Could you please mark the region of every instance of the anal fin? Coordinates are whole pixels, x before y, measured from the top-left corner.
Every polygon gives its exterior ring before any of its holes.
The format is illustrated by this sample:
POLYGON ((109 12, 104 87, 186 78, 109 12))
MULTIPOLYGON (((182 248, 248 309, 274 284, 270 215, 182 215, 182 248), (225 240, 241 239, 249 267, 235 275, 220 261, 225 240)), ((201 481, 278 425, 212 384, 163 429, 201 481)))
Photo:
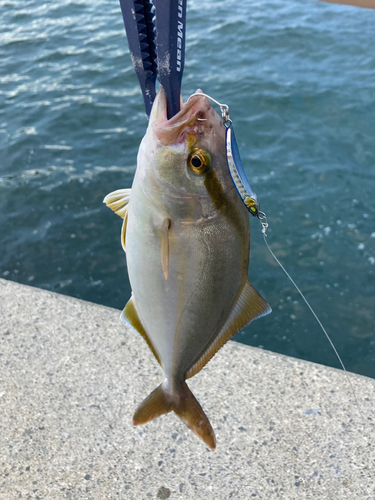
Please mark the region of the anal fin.
POLYGON ((225 343, 237 333, 240 329, 245 327, 253 320, 269 314, 272 310, 268 304, 260 295, 248 281, 246 281, 237 300, 232 309, 225 323, 216 337, 203 354, 193 365, 188 371, 186 378, 190 378, 200 371, 225 343))
POLYGON ((131 297, 121 314, 120 319, 124 324, 129 324, 144 338, 157 361, 160 365, 161 363, 160 359, 151 341, 149 338, 137 312, 132 298, 131 297))

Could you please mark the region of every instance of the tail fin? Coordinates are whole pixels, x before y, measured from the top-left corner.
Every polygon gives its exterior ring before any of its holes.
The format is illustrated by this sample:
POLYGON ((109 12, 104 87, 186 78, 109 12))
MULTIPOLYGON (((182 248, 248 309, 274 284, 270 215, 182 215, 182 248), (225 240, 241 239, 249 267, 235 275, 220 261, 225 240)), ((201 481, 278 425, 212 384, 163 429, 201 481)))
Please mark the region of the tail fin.
POLYGON ((190 429, 213 450, 216 448, 216 440, 214 432, 208 419, 199 403, 185 382, 177 395, 171 394, 164 389, 162 384, 155 389, 141 404, 136 411, 133 417, 133 425, 137 426, 148 422, 164 414, 174 411, 185 424, 190 429))

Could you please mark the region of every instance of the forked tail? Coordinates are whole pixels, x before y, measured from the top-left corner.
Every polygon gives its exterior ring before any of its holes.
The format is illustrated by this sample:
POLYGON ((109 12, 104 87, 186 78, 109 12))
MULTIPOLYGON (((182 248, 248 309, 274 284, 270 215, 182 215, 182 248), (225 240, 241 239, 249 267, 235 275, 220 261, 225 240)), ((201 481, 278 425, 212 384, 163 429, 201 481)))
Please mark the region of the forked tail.
POLYGON ((164 414, 174 411, 185 424, 190 429, 213 450, 216 448, 216 440, 214 432, 208 419, 199 403, 185 382, 177 394, 170 394, 161 384, 143 401, 137 409, 133 417, 133 425, 137 426, 148 422, 164 414))

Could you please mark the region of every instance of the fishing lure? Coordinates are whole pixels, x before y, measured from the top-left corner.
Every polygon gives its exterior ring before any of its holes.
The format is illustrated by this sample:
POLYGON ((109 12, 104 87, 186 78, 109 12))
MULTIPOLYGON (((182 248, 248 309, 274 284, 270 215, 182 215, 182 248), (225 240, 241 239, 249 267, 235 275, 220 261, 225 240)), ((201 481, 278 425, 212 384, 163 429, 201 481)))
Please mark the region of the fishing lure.
POLYGON ((259 207, 257 199, 257 196, 252 189, 247 179, 240 156, 239 151, 234 132, 233 126, 231 121, 227 121, 224 125, 226 126, 226 147, 227 161, 230 174, 237 191, 249 212, 254 216, 259 216, 259 207))

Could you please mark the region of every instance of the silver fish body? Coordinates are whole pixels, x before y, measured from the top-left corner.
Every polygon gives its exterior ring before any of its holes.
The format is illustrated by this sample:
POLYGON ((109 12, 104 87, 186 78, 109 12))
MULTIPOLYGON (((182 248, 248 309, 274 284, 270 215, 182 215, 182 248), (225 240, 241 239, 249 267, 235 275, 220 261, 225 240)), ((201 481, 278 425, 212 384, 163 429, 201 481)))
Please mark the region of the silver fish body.
POLYGON ((227 340, 252 320, 270 312, 270 308, 250 284, 247 279, 250 239, 249 215, 233 184, 228 171, 225 149, 225 129, 221 119, 206 99, 198 96, 191 98, 171 120, 167 120, 165 94, 161 88, 154 104, 148 129, 139 149, 136 174, 130 193, 120 190, 107 196, 105 202, 124 218, 122 240, 126 252, 129 277, 133 295, 124 310, 122 317, 142 334, 164 371, 165 380, 139 407, 133 418, 134 425, 144 423, 172 410, 202 439, 214 450, 216 443, 214 432, 204 412, 184 381, 198 372, 227 340))

